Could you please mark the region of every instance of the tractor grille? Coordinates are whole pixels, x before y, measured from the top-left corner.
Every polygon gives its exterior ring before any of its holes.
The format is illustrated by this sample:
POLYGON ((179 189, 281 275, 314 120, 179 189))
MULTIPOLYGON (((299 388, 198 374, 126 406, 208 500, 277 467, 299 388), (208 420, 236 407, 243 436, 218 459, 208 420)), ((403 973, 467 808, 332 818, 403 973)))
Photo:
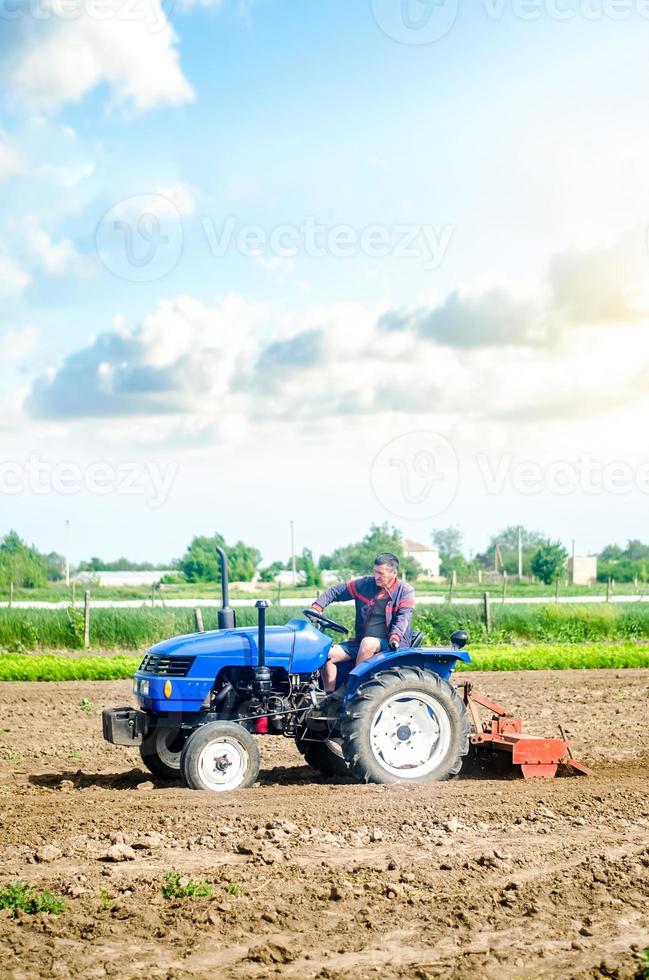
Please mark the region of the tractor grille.
POLYGON ((139 670, 159 676, 178 677, 186 677, 194 663, 195 657, 172 657, 160 655, 147 654, 141 664, 139 670))

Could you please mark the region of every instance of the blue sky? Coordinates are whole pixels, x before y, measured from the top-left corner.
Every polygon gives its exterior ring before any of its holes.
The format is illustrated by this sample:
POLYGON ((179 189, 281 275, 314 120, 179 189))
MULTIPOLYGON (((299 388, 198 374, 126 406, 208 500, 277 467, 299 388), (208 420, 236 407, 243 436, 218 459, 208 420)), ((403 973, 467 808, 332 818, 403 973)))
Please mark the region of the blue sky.
POLYGON ((158 0, 139 0, 129 18, 122 0, 112 0, 108 18, 98 22, 93 0, 78 0, 78 16, 63 21, 53 0, 34 0, 0 23, 3 68, 0 131, 0 400, 3 446, 0 495, 6 524, 45 548, 61 549, 64 521, 71 520, 73 557, 122 554, 163 559, 180 553, 193 534, 215 530, 260 544, 268 560, 286 555, 289 519, 298 523, 298 542, 324 552, 363 533, 370 521, 390 521, 423 542, 435 527, 456 523, 474 551, 501 525, 520 521, 591 550, 641 533, 646 501, 642 448, 633 432, 646 411, 649 386, 647 330, 647 39, 649 24, 639 1, 617 18, 611 0, 538 0, 538 19, 524 20, 530 4, 489 0, 455 9, 452 0, 365 0, 295 5, 274 0, 159 6, 158 0), (599 471, 599 491, 584 480, 585 459, 599 471), (427 465, 436 458, 446 472, 428 486, 427 465), (426 44, 426 32, 454 20, 447 34, 426 44), (487 465, 507 474, 495 490, 485 475, 487 465), (99 464, 110 467, 101 493, 92 480, 99 464), (34 483, 32 458, 47 468, 34 483), (125 487, 128 466, 139 493, 125 487), (67 490, 59 468, 69 465, 67 490))

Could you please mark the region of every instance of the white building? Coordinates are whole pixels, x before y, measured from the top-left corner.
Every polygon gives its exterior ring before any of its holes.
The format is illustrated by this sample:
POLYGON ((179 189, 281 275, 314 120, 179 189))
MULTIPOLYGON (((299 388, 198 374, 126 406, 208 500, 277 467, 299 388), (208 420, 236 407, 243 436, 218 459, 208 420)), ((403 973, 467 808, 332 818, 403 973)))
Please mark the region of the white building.
POLYGON ((571 557, 568 561, 568 569, 569 581, 574 585, 591 585, 597 581, 597 556, 574 556, 574 563, 571 557))
POLYGON ((411 557, 416 560, 423 570, 424 576, 428 578, 440 578, 440 554, 439 549, 433 546, 425 545, 406 538, 403 542, 404 553, 406 557, 411 557))
POLYGON ((159 582, 162 577, 167 574, 174 574, 174 569, 160 569, 148 571, 100 571, 96 572, 90 571, 77 573, 71 580, 78 584, 91 583, 96 583, 102 586, 116 587, 121 586, 149 586, 159 582))

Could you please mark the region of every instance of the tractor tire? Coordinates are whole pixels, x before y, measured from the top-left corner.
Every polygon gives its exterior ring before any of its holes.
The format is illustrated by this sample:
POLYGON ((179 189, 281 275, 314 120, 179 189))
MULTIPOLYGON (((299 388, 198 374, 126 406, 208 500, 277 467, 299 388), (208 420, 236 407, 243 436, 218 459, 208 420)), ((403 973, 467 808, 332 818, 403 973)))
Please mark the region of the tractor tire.
POLYGON ((164 780, 179 780, 181 775, 180 770, 180 756, 188 734, 176 728, 168 728, 157 726, 145 736, 140 748, 140 753, 142 761, 152 774, 164 780))
POLYGON ((251 787, 257 781, 260 765, 259 751, 254 738, 243 726, 234 722, 217 721, 201 726, 190 735, 182 751, 180 762, 181 773, 184 784, 191 789, 222 792, 251 787))
POLYGON ((418 783, 449 780, 460 772, 463 758, 469 751, 470 722, 463 702, 453 686, 431 671, 409 666, 379 672, 360 685, 354 696, 344 709, 341 727, 343 752, 353 776, 363 782, 386 783, 418 783))
POLYGON ((324 740, 308 740, 295 736, 296 747, 303 757, 308 766, 325 777, 344 775, 349 776, 349 767, 340 749, 340 745, 332 739, 324 740))

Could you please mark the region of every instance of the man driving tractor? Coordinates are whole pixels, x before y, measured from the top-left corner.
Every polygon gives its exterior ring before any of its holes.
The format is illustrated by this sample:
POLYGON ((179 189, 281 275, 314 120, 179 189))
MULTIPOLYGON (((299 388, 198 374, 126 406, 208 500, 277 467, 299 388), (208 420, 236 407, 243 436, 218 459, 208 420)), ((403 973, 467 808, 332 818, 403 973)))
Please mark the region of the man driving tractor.
POLYGON ((333 645, 321 673, 324 691, 331 694, 336 688, 337 664, 352 661, 361 663, 389 649, 409 648, 412 638, 411 621, 415 603, 415 594, 412 586, 398 578, 399 558, 388 552, 377 555, 374 564, 373 574, 332 586, 323 592, 311 606, 314 611, 321 614, 330 603, 354 600, 356 609, 355 636, 348 641, 333 645))

